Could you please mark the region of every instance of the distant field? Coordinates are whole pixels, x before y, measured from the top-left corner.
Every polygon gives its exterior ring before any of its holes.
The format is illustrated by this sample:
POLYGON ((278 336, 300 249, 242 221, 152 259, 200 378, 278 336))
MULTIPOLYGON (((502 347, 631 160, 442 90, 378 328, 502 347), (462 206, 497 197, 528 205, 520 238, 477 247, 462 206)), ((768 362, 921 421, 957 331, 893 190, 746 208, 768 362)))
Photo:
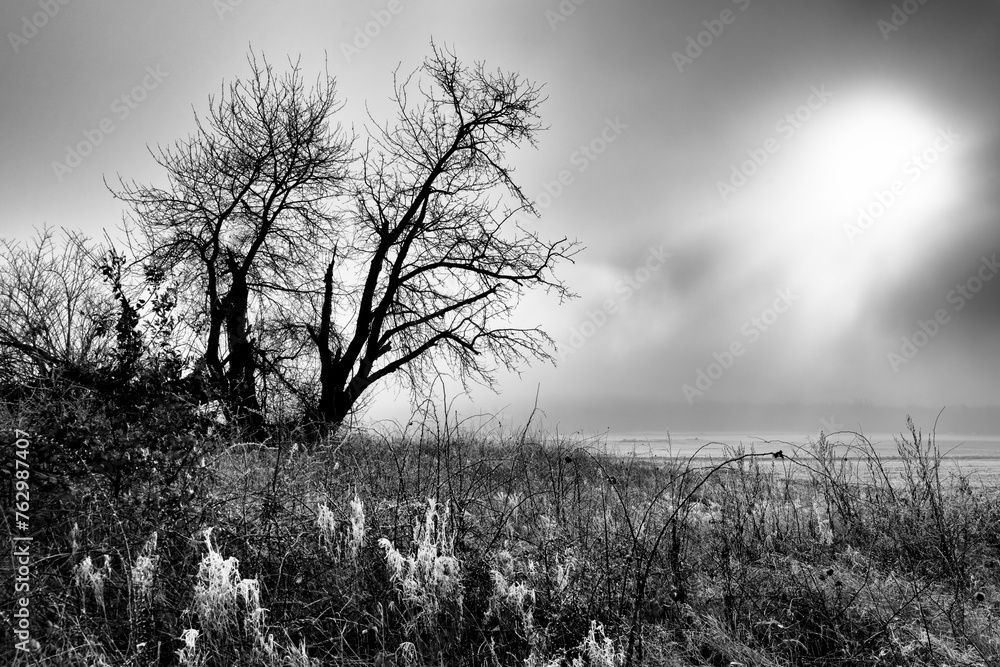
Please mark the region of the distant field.
MULTIPOLYGON (((680 432, 676 433, 648 432, 644 433, 610 434, 607 438, 608 453, 635 454, 640 456, 715 459, 721 460, 727 448, 743 446, 746 451, 766 452, 780 450, 787 456, 806 458, 811 445, 817 441, 819 435, 795 433, 773 433, 756 436, 739 433, 680 432)), ((970 475, 992 485, 1000 484, 1000 436, 943 434, 935 437, 942 458, 942 469, 970 475)), ((901 464, 893 434, 881 433, 866 436, 873 449, 889 471, 899 470, 901 464)), ((855 447, 854 437, 849 434, 840 434, 830 438, 830 443, 836 445, 838 454, 854 460, 868 457, 855 447)))

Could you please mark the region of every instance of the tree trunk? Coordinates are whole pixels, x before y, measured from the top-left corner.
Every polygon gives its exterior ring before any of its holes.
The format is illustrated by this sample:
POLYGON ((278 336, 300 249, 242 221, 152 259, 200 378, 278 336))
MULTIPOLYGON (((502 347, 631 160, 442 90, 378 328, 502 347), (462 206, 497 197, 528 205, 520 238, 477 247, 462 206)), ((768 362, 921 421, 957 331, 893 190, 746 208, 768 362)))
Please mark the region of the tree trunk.
POLYGON ((250 329, 247 319, 249 292, 245 274, 237 268, 230 256, 230 268, 232 276, 232 284, 226 299, 226 329, 229 352, 227 375, 230 405, 237 417, 253 429, 259 428, 263 422, 258 399, 256 393, 256 366, 255 349, 249 337, 250 329))
POLYGON ((210 264, 208 270, 209 329, 206 350, 204 357, 212 381, 218 385, 222 384, 224 377, 224 368, 220 354, 220 345, 222 328, 226 315, 224 307, 218 295, 216 272, 214 266, 210 264))
POLYGON ((345 419, 368 384, 366 375, 359 375, 345 387, 346 380, 351 369, 345 367, 347 363, 343 358, 343 351, 339 344, 335 353, 331 349, 331 341, 333 328, 332 315, 333 271, 336 259, 336 248, 334 258, 329 264, 324 276, 324 295, 319 330, 310 327, 309 331, 314 342, 317 346, 320 363, 320 374, 321 394, 316 412, 319 419, 325 425, 337 425, 345 419))
POLYGON ((340 387, 327 381, 323 383, 319 409, 319 415, 322 422, 332 425, 336 425, 340 423, 347 417, 365 389, 368 385, 367 378, 357 377, 345 387, 340 387))

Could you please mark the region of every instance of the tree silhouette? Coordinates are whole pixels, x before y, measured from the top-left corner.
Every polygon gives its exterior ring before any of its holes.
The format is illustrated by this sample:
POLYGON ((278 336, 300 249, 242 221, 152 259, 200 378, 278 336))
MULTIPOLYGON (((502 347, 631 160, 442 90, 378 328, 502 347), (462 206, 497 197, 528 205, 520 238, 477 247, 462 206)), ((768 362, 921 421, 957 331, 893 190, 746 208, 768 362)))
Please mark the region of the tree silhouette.
POLYGON ((0 309, 4 314, 0 321, 0 384, 7 386, 19 385, 57 373, 78 381, 89 379, 110 348, 106 323, 114 311, 105 302, 100 277, 94 268, 100 251, 78 233, 69 233, 62 244, 58 243, 52 230, 45 227, 33 239, 20 243, 6 239, 0 242, 0 309))
POLYGON ((359 157, 346 221, 351 231, 327 267, 319 322, 308 329, 319 354, 321 394, 317 411, 325 421, 338 422, 348 414, 365 390, 378 381, 401 372, 412 387, 420 387, 431 376, 437 361, 443 361, 463 378, 491 383, 495 360, 509 370, 530 359, 551 360, 551 340, 540 327, 520 328, 509 323, 524 289, 535 287, 553 292, 561 300, 572 295, 552 271, 559 260, 571 258, 578 246, 569 240, 545 241, 518 221, 520 213, 538 213, 514 179, 504 153, 524 143, 534 146, 538 123, 539 88, 512 73, 488 73, 482 64, 464 68, 453 53, 436 47, 416 73, 395 81, 396 123, 378 128, 359 157), (344 294, 344 285, 333 281, 340 257, 360 271, 347 271, 355 277, 346 326, 337 326, 335 293, 344 294))
POLYGON ((559 260, 571 258, 578 246, 569 240, 545 241, 518 221, 523 213, 538 213, 513 178, 504 154, 523 144, 535 145, 540 89, 513 73, 488 73, 482 64, 464 68, 455 55, 432 45, 432 54, 416 72, 395 82, 396 123, 377 125, 360 152, 331 120, 338 109, 334 81, 327 73, 308 91, 297 63, 283 76, 250 53, 251 77, 229 84, 193 136, 159 151, 155 158, 168 174, 165 188, 122 182, 115 194, 132 207, 131 224, 140 231, 146 273, 171 273, 180 291, 188 293, 192 327, 201 338, 203 363, 233 409, 254 425, 262 420, 262 378, 296 398, 309 416, 330 423, 342 422, 370 386, 390 376, 402 378, 413 388, 421 387, 440 362, 454 369, 462 379, 490 382, 497 363, 511 370, 532 359, 551 360, 552 340, 538 327, 518 327, 510 319, 526 288, 542 288, 563 299, 572 295, 552 271, 559 260))
POLYGON ((167 171, 168 188, 122 182, 115 195, 132 206, 131 219, 146 250, 145 261, 159 271, 172 270, 182 292, 192 295, 204 342, 204 364, 235 412, 254 424, 262 421, 257 383, 260 354, 266 343, 254 325, 262 326, 282 307, 283 297, 302 288, 318 248, 328 243, 329 218, 326 204, 339 193, 345 175, 350 144, 329 121, 337 107, 334 79, 327 74, 308 90, 297 62, 287 74, 277 75, 270 63, 250 53, 250 78, 231 83, 217 99, 210 98, 208 120, 197 119, 196 134, 160 151, 155 160, 167 171))

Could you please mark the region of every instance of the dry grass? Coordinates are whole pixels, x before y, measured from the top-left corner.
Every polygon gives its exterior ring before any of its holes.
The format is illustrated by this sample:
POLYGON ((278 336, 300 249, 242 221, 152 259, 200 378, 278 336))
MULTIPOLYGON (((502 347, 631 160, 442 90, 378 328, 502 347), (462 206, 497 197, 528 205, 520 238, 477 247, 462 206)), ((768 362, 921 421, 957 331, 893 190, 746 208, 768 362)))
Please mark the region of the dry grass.
POLYGON ((910 426, 898 443, 902 466, 891 473, 867 440, 851 435, 840 448, 825 439, 803 450, 782 446, 783 456, 732 450, 724 461, 616 457, 584 443, 526 434, 426 428, 408 436, 354 431, 323 441, 282 440, 279 447, 223 443, 189 476, 184 501, 167 507, 109 494, 96 474, 48 517, 36 542, 31 609, 36 651, 0 655, 0 661, 17 665, 524 665, 534 667, 600 665, 1000 665, 1000 497, 968 477, 944 475, 935 443, 910 426))

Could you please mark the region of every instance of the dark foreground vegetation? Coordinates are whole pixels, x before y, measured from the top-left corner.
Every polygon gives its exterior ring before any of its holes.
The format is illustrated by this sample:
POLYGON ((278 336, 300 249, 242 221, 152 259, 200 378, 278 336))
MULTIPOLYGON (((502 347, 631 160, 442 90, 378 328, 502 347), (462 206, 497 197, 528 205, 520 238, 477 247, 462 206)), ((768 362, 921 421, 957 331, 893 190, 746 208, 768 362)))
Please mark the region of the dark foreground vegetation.
MULTIPOLYGON (((912 428, 898 440, 903 472, 890 473, 865 440, 855 437, 849 461, 823 438, 810 449, 752 453, 733 451, 728 461, 692 461, 610 456, 595 445, 524 432, 467 428, 431 414, 418 415, 402 434, 344 428, 326 435, 274 427, 255 443, 180 402, 142 405, 140 418, 65 388, 57 396, 43 388, 6 405, 3 427, 5 493, 13 497, 15 436, 28 443, 31 557, 30 640, 15 651, 14 588, 6 582, 0 595, 4 642, 0 663, 19 665, 845 665, 996 665, 1000 659, 1000 497, 973 478, 946 475, 933 441, 912 428)), ((9 511, 3 514, 4 532, 22 535, 9 511)), ((14 557, 7 556, 4 569, 15 573, 14 557)))

